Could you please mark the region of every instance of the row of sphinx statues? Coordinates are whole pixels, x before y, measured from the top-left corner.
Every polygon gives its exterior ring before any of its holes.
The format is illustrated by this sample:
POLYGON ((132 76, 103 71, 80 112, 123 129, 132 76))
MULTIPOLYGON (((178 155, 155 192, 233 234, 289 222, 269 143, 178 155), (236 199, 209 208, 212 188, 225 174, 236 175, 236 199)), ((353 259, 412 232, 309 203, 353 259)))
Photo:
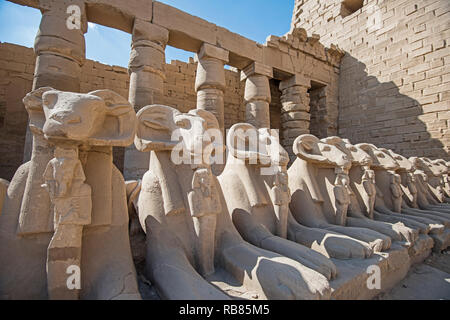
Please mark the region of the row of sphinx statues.
POLYGON ((413 252, 446 249, 450 241, 449 162, 416 157, 408 158, 368 143, 354 144, 337 136, 321 139, 309 134, 298 136, 293 145, 295 159, 288 168, 289 156, 271 130, 246 123, 235 124, 228 132, 226 149, 221 141, 204 139, 209 129, 219 129, 218 120, 208 111, 198 110, 182 113, 168 106, 154 105, 143 108, 137 114, 126 99, 109 90, 101 90, 83 94, 41 88, 28 94, 24 99, 33 138, 32 159, 18 169, 11 182, 2 180, 0 186, 0 299, 141 299, 130 244, 130 215, 134 217, 144 235, 145 275, 163 299, 230 299, 230 295, 217 283, 228 283, 252 293, 254 299, 330 299, 332 292, 331 283, 340 277, 342 271, 335 262, 345 260, 349 262, 368 259, 379 252, 389 253, 394 243, 413 252), (126 181, 113 163, 112 147, 129 147, 133 142, 139 151, 150 153, 149 169, 139 181, 126 181), (191 156, 195 156, 200 142, 203 157, 213 150, 226 150, 226 162, 217 176, 210 161, 175 164, 170 157, 180 141, 191 156), (248 149, 238 132, 248 132, 259 140, 264 148, 248 149), (78 268, 82 277, 78 286, 70 282, 78 268), (179 141, 173 141, 174 130, 182 137, 179 141), (262 174, 269 165, 272 174, 262 174))

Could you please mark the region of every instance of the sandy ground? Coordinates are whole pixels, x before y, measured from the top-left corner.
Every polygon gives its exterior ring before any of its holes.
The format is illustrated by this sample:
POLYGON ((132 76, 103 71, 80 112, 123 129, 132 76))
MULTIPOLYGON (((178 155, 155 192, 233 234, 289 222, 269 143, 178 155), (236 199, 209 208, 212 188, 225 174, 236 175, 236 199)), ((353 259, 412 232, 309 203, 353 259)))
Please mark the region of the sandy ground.
POLYGON ((390 292, 382 294, 375 299, 382 300, 450 300, 450 251, 446 250, 444 253, 438 254, 433 253, 430 257, 421 264, 413 266, 410 270, 406 278, 390 291, 390 292))
MULTIPOLYGON (((411 268, 406 278, 394 287, 390 292, 384 293, 375 298, 377 300, 450 300, 450 251, 439 254, 434 253, 421 264, 416 265, 411 268)), ((143 299, 148 300, 158 300, 160 299, 154 287, 143 277, 142 273, 143 265, 138 265, 139 285, 143 299)))

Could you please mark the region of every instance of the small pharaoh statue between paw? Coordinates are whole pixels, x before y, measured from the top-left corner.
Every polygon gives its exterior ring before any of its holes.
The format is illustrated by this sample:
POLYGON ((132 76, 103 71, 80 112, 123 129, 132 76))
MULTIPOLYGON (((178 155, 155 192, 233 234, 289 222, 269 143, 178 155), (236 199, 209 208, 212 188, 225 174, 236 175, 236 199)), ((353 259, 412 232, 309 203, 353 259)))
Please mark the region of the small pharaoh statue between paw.
POLYGON ((284 171, 280 170, 274 175, 273 184, 271 191, 271 196, 274 207, 275 214, 277 219, 276 226, 276 235, 283 238, 287 238, 287 224, 289 208, 289 205, 291 197, 290 190, 288 186, 288 174, 284 171))
POLYGON ((78 147, 55 147, 54 157, 48 164, 44 173, 44 187, 49 192, 54 216, 54 234, 50 242, 47 254, 47 282, 49 299, 79 299, 80 292, 79 287, 71 285, 68 280, 70 275, 69 268, 75 266, 80 269, 83 226, 90 224, 92 204, 91 199, 91 187, 83 182, 86 180, 78 154, 78 147))
POLYGON ((216 219, 221 210, 221 206, 218 191, 215 185, 213 175, 210 167, 198 166, 200 167, 193 167, 194 171, 192 182, 192 190, 188 195, 188 200, 196 234, 196 262, 200 274, 206 276, 214 273, 214 261, 215 239, 216 219))
POLYGON ((349 177, 346 171, 341 168, 336 168, 335 172, 336 174, 336 179, 334 183, 334 187, 333 189, 335 198, 336 216, 336 224, 340 225, 345 226, 347 214, 347 211, 351 201, 350 196, 352 193, 349 183, 349 177))
POLYGON ((407 185, 407 189, 411 195, 412 199, 411 200, 411 206, 415 208, 417 208, 418 207, 417 202, 417 197, 418 191, 416 185, 416 180, 414 175, 412 172, 408 172, 406 178, 407 185))
POLYGON ((401 212, 402 200, 403 192, 401 188, 401 176, 395 173, 391 172, 390 181, 390 188, 392 196, 392 200, 395 212, 401 212))
POLYGON ((436 195, 441 203, 445 201, 445 194, 444 190, 445 180, 444 176, 440 176, 442 177, 439 177, 439 183, 436 187, 437 195, 436 195))
POLYGON ((364 172, 362 178, 362 184, 366 193, 365 197, 364 198, 366 213, 369 218, 373 219, 374 207, 376 199, 377 191, 375 183, 375 172, 368 167, 364 167, 364 172))

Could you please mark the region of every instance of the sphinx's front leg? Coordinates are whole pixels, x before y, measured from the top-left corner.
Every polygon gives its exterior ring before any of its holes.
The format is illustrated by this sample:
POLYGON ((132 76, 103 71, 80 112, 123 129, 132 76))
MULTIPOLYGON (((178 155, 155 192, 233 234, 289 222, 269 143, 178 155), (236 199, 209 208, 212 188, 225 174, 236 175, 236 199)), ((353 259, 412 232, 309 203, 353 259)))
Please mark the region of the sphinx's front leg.
POLYGON ((236 210, 233 214, 233 221, 241 236, 248 242, 260 248, 275 252, 299 262, 299 263, 320 273, 329 279, 336 277, 337 270, 333 262, 323 255, 299 244, 283 238, 274 235, 263 225, 255 221, 251 215, 242 210, 236 210))
POLYGON ((146 249, 146 275, 156 287, 158 292, 162 298, 172 300, 227 300, 231 298, 209 283, 199 275, 190 262, 176 236, 172 236, 173 231, 154 228, 151 230, 147 226, 146 249))
POLYGON ((406 226, 410 228, 417 229, 420 233, 424 234, 428 234, 430 230, 430 226, 426 224, 413 220, 409 219, 408 217, 401 214, 395 213, 388 210, 380 207, 381 208, 376 208, 376 211, 374 211, 374 219, 378 221, 382 221, 392 223, 402 222, 406 226))
POLYGON ((447 229, 450 225, 450 214, 446 214, 441 212, 422 210, 415 209, 411 208, 402 208, 402 214, 404 214, 408 216, 413 216, 420 217, 432 220, 438 223, 443 224, 447 229))
POLYGON ((424 208, 425 210, 438 211, 444 213, 450 214, 450 209, 448 204, 437 204, 435 205, 429 205, 424 208))
POLYGON ((385 235, 375 231, 366 228, 348 227, 330 224, 325 226, 324 225, 324 229, 333 231, 347 235, 351 237, 368 243, 371 248, 375 251, 381 252, 389 249, 391 245, 391 238, 385 235))
POLYGON ((288 221, 288 239, 294 241, 321 253, 329 257, 340 259, 346 259, 357 258, 362 259, 370 257, 373 252, 369 245, 366 243, 341 234, 326 230, 315 228, 306 227, 298 223, 291 214, 289 214, 288 221))
POLYGON ((225 231, 222 236, 219 252, 221 265, 226 270, 237 280, 241 282, 246 288, 258 291, 262 296, 261 298, 286 300, 299 299, 329 299, 331 294, 331 290, 327 279, 319 273, 291 259, 283 257, 279 255, 256 247, 244 241, 237 235, 231 232, 225 231))
POLYGON ((405 241, 412 245, 417 240, 418 236, 418 231, 407 227, 402 223, 399 222, 394 224, 386 222, 372 220, 367 218, 361 218, 347 217, 347 221, 346 225, 352 227, 367 228, 389 236, 392 240, 397 241, 405 241))

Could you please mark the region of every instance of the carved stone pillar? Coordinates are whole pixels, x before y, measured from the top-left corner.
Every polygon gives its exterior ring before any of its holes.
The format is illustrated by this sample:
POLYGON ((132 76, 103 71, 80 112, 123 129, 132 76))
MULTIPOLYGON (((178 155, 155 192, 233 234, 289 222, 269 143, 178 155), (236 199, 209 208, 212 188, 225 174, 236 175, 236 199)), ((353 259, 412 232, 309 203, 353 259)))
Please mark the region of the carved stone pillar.
POLYGON ((223 49, 204 43, 195 58, 198 63, 195 87, 197 94, 197 108, 206 110, 212 112, 218 120, 220 129, 224 135, 224 91, 226 83, 224 65, 228 62, 229 52, 223 49))
POLYGON ((36 38, 34 49, 36 56, 36 62, 33 86, 33 90, 45 86, 67 91, 75 92, 79 92, 80 88, 80 83, 81 67, 84 63, 85 57, 85 40, 84 35, 87 31, 87 23, 85 6, 83 0, 59 1, 54 1, 47 0, 40 1, 42 14, 42 18, 36 38))
POLYGON ((280 89, 282 93, 281 100, 282 104, 281 115, 281 135, 282 139, 281 144, 289 154, 291 161, 295 159, 292 148, 294 140, 300 135, 310 133, 310 114, 309 95, 308 91, 310 84, 304 76, 296 75, 289 79, 281 82, 280 85, 280 89))
MULTIPOLYGON (((143 107, 148 105, 161 103, 164 90, 164 86, 165 74, 164 70, 165 60, 165 49, 169 36, 168 30, 145 21, 135 19, 132 37, 132 49, 130 57, 129 68, 130 79, 129 100, 136 112, 143 107)), ((134 144, 126 149, 124 163, 124 175, 126 180, 141 179, 144 173, 148 171, 150 154, 137 151, 134 144)))
POLYGON ((169 36, 168 30, 148 22, 136 19, 134 24, 132 38, 132 48, 129 65, 130 82, 129 101, 134 107, 136 111, 147 105, 156 104, 160 102, 163 94, 165 75, 164 71, 165 59, 165 50, 169 36))
MULTIPOLYGON (((36 56, 36 62, 32 90, 44 87, 50 87, 65 91, 76 92, 80 92, 80 82, 81 68, 85 60, 85 40, 84 35, 87 31, 87 21, 84 1, 80 0, 53 1, 49 0, 41 0, 40 7, 42 14, 41 21, 35 41, 34 49, 36 56)), ((24 162, 30 161, 33 144, 33 137, 28 127, 27 129, 24 153, 24 162)))
POLYGON ((273 77, 273 71, 271 67, 255 62, 243 70, 241 74, 241 81, 246 80, 244 97, 246 104, 246 121, 258 128, 270 128, 270 113, 269 108, 271 100, 271 96, 269 83, 269 79, 273 77))

